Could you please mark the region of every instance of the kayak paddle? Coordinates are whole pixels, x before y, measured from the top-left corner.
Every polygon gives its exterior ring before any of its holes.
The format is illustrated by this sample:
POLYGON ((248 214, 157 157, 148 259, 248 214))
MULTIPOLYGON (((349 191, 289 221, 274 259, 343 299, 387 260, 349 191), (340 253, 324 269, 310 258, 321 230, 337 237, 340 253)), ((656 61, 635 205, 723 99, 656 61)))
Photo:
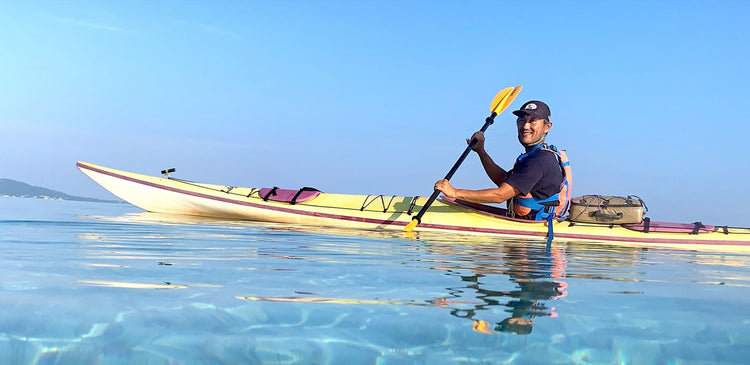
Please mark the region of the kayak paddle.
MULTIPOLYGON (((491 115, 485 119, 485 122, 480 131, 484 132, 493 123, 496 116, 506 109, 509 104, 513 101, 522 88, 522 86, 520 86, 506 88, 497 93, 492 102, 490 107, 491 115)), ((405 226, 404 231, 410 232, 420 223, 422 217, 440 193, 436 188, 430 197, 418 213, 409 224, 405 226)), ((478 141, 474 137, 444 179, 450 180, 456 171, 473 148, 478 141)))

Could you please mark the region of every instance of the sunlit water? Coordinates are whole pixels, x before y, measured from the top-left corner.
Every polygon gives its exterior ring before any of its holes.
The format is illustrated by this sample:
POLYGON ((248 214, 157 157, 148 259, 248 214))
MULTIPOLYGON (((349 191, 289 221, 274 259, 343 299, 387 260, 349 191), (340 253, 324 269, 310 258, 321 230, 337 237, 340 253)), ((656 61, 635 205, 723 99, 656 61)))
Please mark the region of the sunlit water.
POLYGON ((406 238, 391 234, 347 232, 242 222, 227 222, 145 213, 129 205, 9 198, 0 198, 0 360, 0 364, 550 364, 746 364, 750 358, 750 257, 746 255, 555 243, 549 248, 541 241, 525 242, 455 236, 406 238))

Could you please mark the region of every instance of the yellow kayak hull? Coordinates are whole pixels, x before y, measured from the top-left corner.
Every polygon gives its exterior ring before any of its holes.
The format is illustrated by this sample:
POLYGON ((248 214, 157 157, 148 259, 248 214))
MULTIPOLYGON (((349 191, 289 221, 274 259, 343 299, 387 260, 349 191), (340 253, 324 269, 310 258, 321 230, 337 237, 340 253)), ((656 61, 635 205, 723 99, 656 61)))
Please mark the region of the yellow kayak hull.
MULTIPOLYGON (((77 168, 104 188, 123 200, 146 211, 227 219, 235 219, 360 230, 387 230, 402 231, 426 202, 426 197, 339 194, 321 193, 311 199, 295 203, 264 200, 258 188, 248 188, 190 182, 166 177, 157 177, 118 170, 78 161, 77 168)), ((707 251, 750 251, 750 229, 727 227, 697 234, 635 231, 618 225, 572 224, 567 221, 554 221, 553 226, 555 242, 584 242, 653 247, 665 247, 707 251)), ((515 220, 445 199, 439 199, 433 203, 416 228, 415 232, 446 232, 471 235, 489 235, 507 238, 546 239, 548 232, 547 222, 515 220)))

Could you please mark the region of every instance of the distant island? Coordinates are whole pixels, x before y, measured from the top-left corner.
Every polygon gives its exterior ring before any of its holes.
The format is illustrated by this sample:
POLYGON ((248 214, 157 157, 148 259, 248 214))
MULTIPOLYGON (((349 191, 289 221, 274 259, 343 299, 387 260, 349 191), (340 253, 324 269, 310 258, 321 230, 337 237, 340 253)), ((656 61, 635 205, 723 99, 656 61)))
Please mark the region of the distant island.
POLYGON ((118 203, 121 201, 111 200, 106 200, 83 197, 73 196, 57 191, 41 187, 31 185, 10 179, 0 179, 0 197, 12 197, 31 198, 44 199, 67 200, 76 201, 95 202, 118 203))

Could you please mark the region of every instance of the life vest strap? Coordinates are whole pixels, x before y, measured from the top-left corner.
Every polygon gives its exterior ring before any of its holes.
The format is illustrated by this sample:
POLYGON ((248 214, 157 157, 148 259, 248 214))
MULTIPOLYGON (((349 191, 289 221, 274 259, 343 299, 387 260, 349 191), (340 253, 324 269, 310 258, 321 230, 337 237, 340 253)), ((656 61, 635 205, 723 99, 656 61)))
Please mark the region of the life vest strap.
POLYGON ((531 197, 516 197, 516 204, 534 210, 541 210, 546 207, 555 206, 559 205, 559 192, 547 198, 538 200, 531 197))

